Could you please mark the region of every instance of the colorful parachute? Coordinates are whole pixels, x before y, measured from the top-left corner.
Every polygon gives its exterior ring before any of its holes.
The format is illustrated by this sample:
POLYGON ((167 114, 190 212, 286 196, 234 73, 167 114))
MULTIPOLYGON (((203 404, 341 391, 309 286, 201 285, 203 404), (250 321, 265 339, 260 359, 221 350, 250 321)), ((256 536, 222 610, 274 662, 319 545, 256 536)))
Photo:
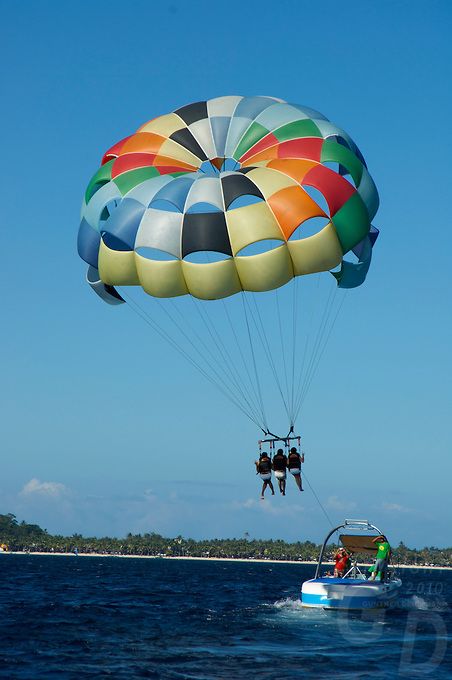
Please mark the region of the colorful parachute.
POLYGON ((144 124, 136 133, 114 145, 104 155, 101 166, 86 188, 78 239, 78 253, 89 265, 88 282, 108 303, 122 302, 114 286, 138 285, 154 297, 173 297, 188 294, 201 299, 221 299, 243 290, 259 292, 278 288, 297 276, 336 269, 334 273, 340 287, 351 288, 363 283, 370 263, 372 247, 379 232, 370 225, 378 207, 378 193, 361 154, 349 136, 317 111, 269 97, 227 96, 188 105, 144 124), (328 220, 317 233, 304 237, 303 231, 315 217, 328 220), (250 256, 248 246, 260 242, 272 242, 272 248, 250 256), (191 254, 207 252, 217 261, 192 262, 191 254), (343 261, 344 254, 353 251, 355 262, 343 261), (315 197, 323 196, 323 206, 315 197))
POLYGON ((312 109, 268 97, 226 96, 185 106, 172 113, 155 118, 105 152, 101 166, 88 185, 83 203, 77 250, 88 266, 87 282, 107 303, 120 304, 124 301, 211 381, 265 432, 269 431, 263 395, 273 393, 261 364, 267 362, 292 428, 300 411, 343 301, 334 309, 337 288, 355 288, 365 280, 378 231, 370 224, 378 208, 378 193, 361 154, 349 135, 312 109), (118 287, 138 286, 151 296, 154 311, 149 315, 118 287), (323 310, 316 298, 320 276, 302 276, 331 271, 336 279, 326 276, 330 289, 323 310), (307 311, 302 323, 307 336, 304 343, 297 328, 299 308, 307 311), (158 321, 159 310, 171 325, 166 331, 158 321), (303 304, 299 305, 299 281, 305 281, 303 304), (317 279, 311 293, 305 294, 310 282, 317 279), (282 286, 288 293, 285 301, 278 291, 282 286), (318 328, 310 328, 316 319, 318 328))

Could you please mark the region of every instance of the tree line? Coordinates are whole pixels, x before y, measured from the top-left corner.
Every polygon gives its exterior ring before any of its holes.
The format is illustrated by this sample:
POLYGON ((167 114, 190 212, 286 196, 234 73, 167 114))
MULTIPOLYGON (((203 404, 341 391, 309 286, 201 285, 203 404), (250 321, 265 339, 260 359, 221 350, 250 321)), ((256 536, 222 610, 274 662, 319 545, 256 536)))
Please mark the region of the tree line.
MULTIPOLYGON (((125 538, 97 537, 84 537, 78 533, 71 536, 52 535, 38 525, 18 521, 14 514, 0 515, 0 545, 7 546, 9 551, 22 552, 68 553, 73 552, 93 554, 182 557, 236 558, 301 561, 317 561, 320 546, 310 541, 290 543, 280 540, 261 540, 251 539, 246 533, 243 538, 198 540, 182 537, 168 538, 155 533, 133 534, 129 533, 125 538)), ((393 562, 397 564, 422 565, 452 567, 452 548, 426 547, 422 549, 410 549, 401 542, 397 547, 393 546, 393 562)), ((328 547, 326 559, 332 559, 337 545, 333 544, 328 547)))

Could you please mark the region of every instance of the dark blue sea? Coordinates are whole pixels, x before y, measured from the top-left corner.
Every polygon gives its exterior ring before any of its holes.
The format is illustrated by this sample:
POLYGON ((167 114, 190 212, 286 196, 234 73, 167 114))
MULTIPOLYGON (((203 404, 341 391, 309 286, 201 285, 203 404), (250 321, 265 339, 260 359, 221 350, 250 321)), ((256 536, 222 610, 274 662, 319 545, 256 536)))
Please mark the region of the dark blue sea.
POLYGON ((136 678, 214 680, 314 678, 333 680, 359 678, 452 678, 450 635, 452 616, 452 571, 401 569, 404 587, 401 597, 392 610, 355 614, 301 609, 299 602, 300 583, 313 575, 313 566, 300 565, 159 559, 126 559, 111 557, 80 557, 0 555, 0 677, 9 679, 136 678))

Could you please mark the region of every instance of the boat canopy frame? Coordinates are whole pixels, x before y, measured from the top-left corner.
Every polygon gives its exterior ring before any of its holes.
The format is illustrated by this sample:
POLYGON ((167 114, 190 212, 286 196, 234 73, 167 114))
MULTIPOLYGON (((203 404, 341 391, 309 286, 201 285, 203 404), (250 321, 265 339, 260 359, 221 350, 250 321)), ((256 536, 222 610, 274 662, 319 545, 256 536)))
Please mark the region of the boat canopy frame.
POLYGON ((340 529, 346 528, 359 531, 376 531, 378 535, 383 535, 379 528, 372 524, 368 520, 354 519, 345 519, 344 523, 334 528, 329 532, 324 541, 321 549, 314 579, 319 578, 320 571, 322 564, 325 551, 329 540, 334 533, 340 529))

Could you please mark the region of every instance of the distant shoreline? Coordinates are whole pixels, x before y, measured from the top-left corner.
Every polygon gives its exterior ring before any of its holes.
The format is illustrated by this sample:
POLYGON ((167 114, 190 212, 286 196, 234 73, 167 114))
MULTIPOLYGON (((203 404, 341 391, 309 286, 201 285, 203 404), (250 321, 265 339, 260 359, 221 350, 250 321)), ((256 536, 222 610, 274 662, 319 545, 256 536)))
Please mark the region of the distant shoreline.
MULTIPOLYGON (((98 557, 140 559, 184 560, 233 562, 254 563, 282 564, 301 565, 316 565, 318 561, 284 560, 277 560, 257 558, 255 559, 251 558, 213 557, 179 556, 139 555, 131 555, 104 553, 78 553, 77 555, 72 552, 41 552, 10 551, 6 552, 0 552, 0 555, 45 556, 62 557, 98 557)), ((430 569, 441 570, 452 570, 451 566, 440 566, 399 564, 401 565, 395 565, 395 568, 411 569, 421 569, 426 570, 430 569)), ((371 566, 371 563, 359 563, 363 566, 371 566)), ((332 565, 332 562, 325 561, 324 565, 332 565)))

